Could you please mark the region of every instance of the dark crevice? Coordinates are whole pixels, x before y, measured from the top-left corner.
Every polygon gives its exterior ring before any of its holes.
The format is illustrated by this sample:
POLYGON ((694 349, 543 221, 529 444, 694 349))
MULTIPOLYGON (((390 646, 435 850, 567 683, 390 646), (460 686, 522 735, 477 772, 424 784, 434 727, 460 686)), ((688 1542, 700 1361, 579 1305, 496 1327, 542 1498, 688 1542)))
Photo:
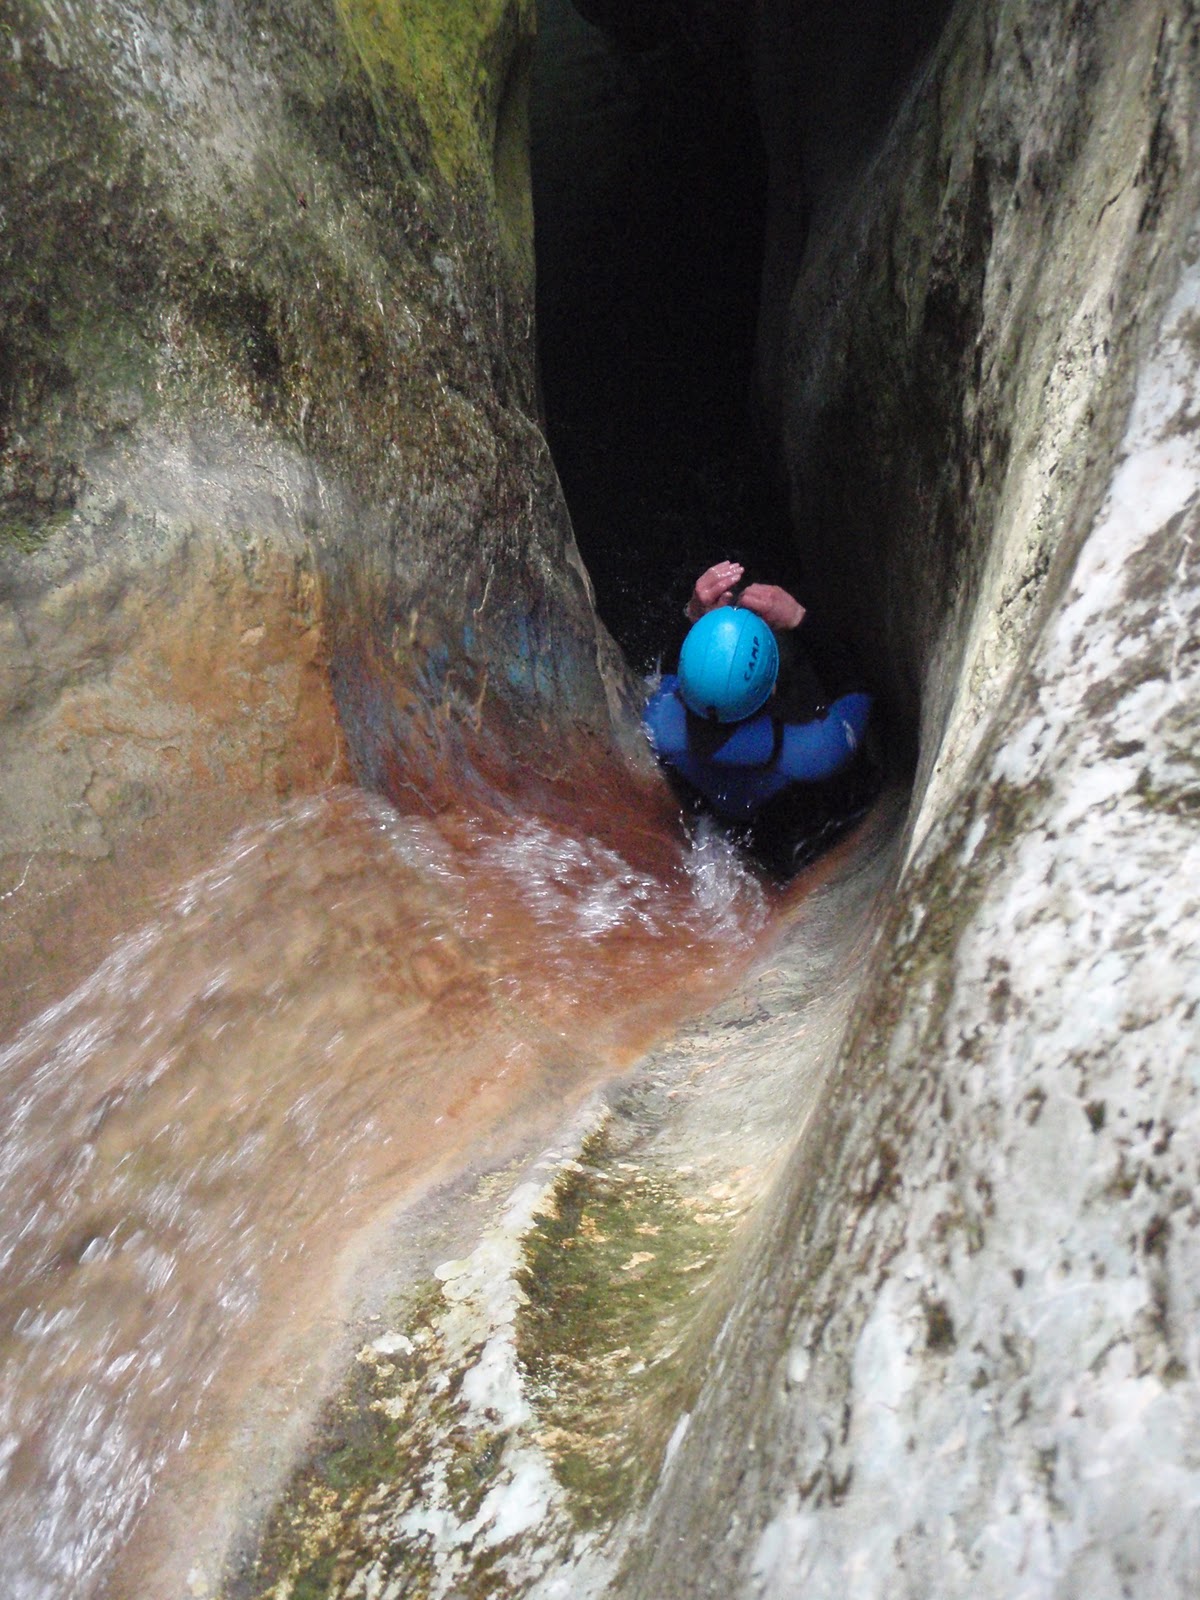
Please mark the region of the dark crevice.
POLYGON ((766 189, 765 161, 746 73, 715 69, 684 36, 653 38, 651 50, 626 50, 584 20, 563 0, 542 5, 534 97, 533 156, 541 375, 550 441, 601 616, 635 668, 648 668, 679 631, 681 611, 697 571, 737 549, 768 577, 787 562, 787 540, 765 486, 748 420, 766 189))
MULTIPOLYGON (((945 22, 949 0, 927 0, 899 16, 882 0, 845 6, 759 7, 751 21, 741 9, 688 0, 542 0, 532 120, 541 378, 549 439, 602 618, 636 669, 646 670, 680 643, 683 604, 696 575, 714 560, 736 556, 754 578, 784 583, 810 605, 804 641, 826 681, 854 677, 878 688, 889 668, 860 628, 853 658, 845 616, 814 597, 837 597, 849 576, 804 571, 791 518, 805 501, 784 483, 773 380, 788 294, 814 213, 831 204, 884 125, 945 22)), ((821 545, 833 561, 843 544, 836 521, 837 495, 809 493, 821 518, 821 545)), ((833 475, 854 470, 853 461, 833 456, 833 475)))

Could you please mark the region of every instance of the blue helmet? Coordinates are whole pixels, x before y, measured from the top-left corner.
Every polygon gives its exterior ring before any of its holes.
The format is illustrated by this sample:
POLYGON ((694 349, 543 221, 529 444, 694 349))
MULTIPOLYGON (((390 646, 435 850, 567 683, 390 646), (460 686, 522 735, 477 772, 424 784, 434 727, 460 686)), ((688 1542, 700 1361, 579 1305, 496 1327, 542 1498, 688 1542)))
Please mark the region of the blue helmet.
POLYGON ((739 607, 720 607, 707 613, 691 628, 684 641, 679 660, 678 687, 685 704, 696 714, 725 724, 751 716, 764 704, 774 688, 779 668, 779 650, 770 626, 755 613, 739 607))

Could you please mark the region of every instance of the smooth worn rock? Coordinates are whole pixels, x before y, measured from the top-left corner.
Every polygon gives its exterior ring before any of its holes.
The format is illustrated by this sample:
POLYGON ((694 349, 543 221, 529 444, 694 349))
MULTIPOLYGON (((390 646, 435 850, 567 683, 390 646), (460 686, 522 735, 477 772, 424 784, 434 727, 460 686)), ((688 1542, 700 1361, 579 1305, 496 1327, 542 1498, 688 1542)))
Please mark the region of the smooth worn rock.
MULTIPOLYGON (((440 1273, 446 1310, 408 1330, 438 1343, 431 1368, 403 1386, 401 1470, 336 1497, 321 1483, 282 1573, 335 1572, 335 1592, 456 1594, 473 1582, 534 1600, 835 1597, 1192 1596, 1200 1579, 1200 1413, 1197 1017, 1196 667, 1200 259, 1195 17, 1175 3, 1066 8, 996 0, 956 7, 928 60, 918 41, 854 138, 796 123, 794 7, 764 7, 756 39, 775 196, 759 372, 814 591, 876 659, 892 725, 918 770, 907 830, 867 877, 834 877, 734 998, 647 1061, 612 1101, 603 1136, 568 1154, 508 1273, 526 1301, 474 1337, 446 1338, 472 1278, 469 1253, 440 1273), (489 1417, 458 1396, 491 1393, 502 1375, 506 1402, 489 1417)), ((826 92, 871 76, 833 46, 826 92)))
POLYGON ((631 1080, 594 1099, 534 1162, 518 1162, 480 1185, 459 1225, 472 1243, 448 1258, 435 1230, 455 1217, 454 1196, 439 1196, 437 1224, 426 1209, 406 1217, 388 1253, 404 1261, 409 1285, 387 1306, 387 1332, 362 1343, 355 1368, 329 1407, 316 1447, 294 1474, 248 1561, 234 1568, 220 1592, 230 1600, 249 1600, 324 1584, 331 1595, 422 1593, 443 1600, 486 1586, 492 1593, 558 1600, 609 1592, 626 1538, 660 1473, 687 1435, 698 1367, 729 1309, 753 1221, 799 1128, 815 1114, 829 1053, 854 1003, 857 944, 865 916, 894 871, 898 796, 852 850, 835 851, 786 916, 782 940, 757 962, 730 998, 646 1057, 631 1080))
POLYGON ((684 1437, 613 1594, 652 1596, 1191 1596, 1200 1580, 1196 1184, 1200 1153, 1196 1016, 1200 997, 1194 747, 1197 735, 1197 355, 1197 22, 1187 6, 1150 4, 1069 8, 1004 2, 959 7, 883 140, 842 184, 839 204, 819 213, 788 303, 788 343, 779 360, 782 430, 799 528, 827 599, 895 668, 891 711, 920 753, 906 863, 838 1069, 774 1199, 684 1437))
MULTIPOLYGON (((561 1177, 553 1216, 529 1234, 526 1282, 540 1341, 526 1368, 526 1393, 563 1496, 505 1548, 499 1592, 538 1596, 721 1597, 1192 1596, 1200 1579, 1196 1204, 1200 1148, 1195 792, 1197 572, 1196 551, 1200 192, 1190 158, 1197 127, 1196 21, 1182 5, 1054 7, 1009 1, 957 8, 878 139, 838 150, 831 141, 804 185, 786 166, 801 141, 774 147, 776 190, 806 197, 804 256, 781 223, 772 245, 784 345, 763 351, 763 376, 815 592, 887 667, 889 714, 918 766, 912 811, 886 907, 835 890, 831 941, 856 952, 816 1005, 798 979, 817 964, 804 943, 787 947, 797 978, 788 1004, 731 1039, 729 1007, 689 1032, 673 1059, 723 1062, 696 1094, 657 1057, 616 1100, 617 1160, 561 1177), (736 1194, 745 1151, 750 1199, 716 1277, 704 1279, 680 1338, 670 1297, 656 1286, 664 1337, 643 1346, 598 1312, 584 1339, 569 1314, 590 1251, 614 1282, 668 1245, 622 1238, 609 1219, 638 1216, 648 1172, 674 1171, 736 1194), (804 1081, 769 1087, 781 1054, 805 1065, 804 1081), (606 1458, 627 1467, 619 1500, 601 1471, 606 1458), (632 1406, 640 1362, 655 1380, 632 1406)), ((488 1552, 479 1524, 460 1520, 433 1593, 450 1592, 488 1552)), ((678 1234, 668 1196, 651 1226, 678 1234)), ((767 10, 762 39, 785 28, 783 8, 767 10)), ((607 1312, 621 1302, 615 1285, 591 1302, 607 1312)), ((488 1470, 515 1488, 500 1450, 488 1470)))
POLYGON ((626 728, 621 670, 591 611, 588 587, 537 419, 532 348, 532 261, 526 123, 533 13, 526 0, 483 0, 453 7, 355 3, 61 6, 46 0, 11 0, 0 55, 0 506, 0 909, 11 959, 4 988, 9 1023, 45 993, 44 970, 91 902, 112 896, 80 863, 113 863, 130 911, 144 867, 185 834, 220 836, 232 815, 352 774, 412 807, 488 781, 536 788, 613 756, 613 719, 626 728))
MULTIPOLYGON (((837 120, 796 105, 794 7, 766 3, 754 36, 774 198, 759 381, 818 607, 858 637, 917 778, 899 845, 842 861, 731 1000, 649 1059, 611 1097, 600 1137, 586 1117, 545 1158, 430 1256, 443 1217, 397 1228, 430 1279, 364 1333, 330 1450, 306 1463, 256 1554, 230 1564, 227 1594, 511 1594, 668 1600, 1194 1596, 1200 1583, 1200 1313, 1196 768, 1199 210, 1197 17, 1184 0, 986 0, 928 9, 852 137, 835 94, 879 82, 834 41, 824 91, 837 120)), ((28 318, 21 393, 7 377, 6 490, 42 549, 10 555, 13 719, 69 713, 96 740, 128 728, 201 774, 250 759, 213 706, 191 721, 186 693, 143 693, 158 656, 89 645, 100 689, 57 652, 102 613, 128 628, 142 588, 106 578, 83 606, 70 565, 109 529, 220 594, 230 645, 197 656, 262 726, 305 715, 304 759, 341 761, 327 690, 354 770, 393 793, 501 768, 514 748, 544 777, 568 694, 590 728, 608 715, 583 590, 556 503, 520 360, 520 254, 474 204, 475 101, 427 109, 439 63, 464 59, 430 11, 400 52, 388 12, 344 7, 284 26, 265 55, 225 19, 202 39, 149 26, 116 46, 124 85, 152 81, 159 138, 86 197, 138 189, 136 256, 88 267, 127 322, 116 347, 148 364, 107 381, 104 431, 40 354, 46 316, 28 318), (258 522, 186 563, 197 518, 233 475, 237 505, 262 505, 279 565, 265 568, 258 522), (183 207, 250 165, 263 185, 252 228, 227 197, 187 234, 183 207), (272 651, 288 627, 279 676, 240 677, 239 652, 272 651), (171 454, 189 463, 139 498, 124 487, 171 454), (213 239, 236 289, 202 277, 198 239, 213 239), (349 41, 351 75, 321 75, 328 39, 349 41), (284 150, 261 130, 302 124, 312 141, 284 150), (156 232, 193 239, 181 273, 156 232), (318 222, 318 261, 290 244, 318 222), (222 64, 252 61, 254 96, 222 64), (277 486, 245 488, 248 456, 277 486), (287 74, 302 33, 311 73, 287 74)), ((13 820, 85 858, 106 849, 108 817, 150 816, 158 765, 99 771, 63 721, 13 820)), ((84 114, 95 75, 48 8, 7 71, 23 116, 45 116, 42 80, 70 69, 84 114)), ((441 963, 414 958, 414 984, 437 995, 441 963)), ((208 636, 180 605, 178 654, 208 636)), ((248 743, 273 782, 283 745, 248 743)), ((196 1593, 219 1588, 221 1551, 196 1576, 196 1593)), ((90 171, 77 138, 62 172, 90 171)))

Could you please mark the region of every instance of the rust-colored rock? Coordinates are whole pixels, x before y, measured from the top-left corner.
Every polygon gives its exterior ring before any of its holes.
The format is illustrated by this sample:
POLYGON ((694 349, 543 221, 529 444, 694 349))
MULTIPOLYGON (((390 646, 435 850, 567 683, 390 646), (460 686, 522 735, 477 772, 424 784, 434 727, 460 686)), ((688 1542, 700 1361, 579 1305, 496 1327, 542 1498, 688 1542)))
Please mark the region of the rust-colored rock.
POLYGON ((456 792, 519 781, 537 791, 613 758, 613 721, 628 726, 616 653, 597 629, 558 485, 537 422, 532 345, 532 265, 524 127, 533 15, 529 0, 487 0, 454 10, 315 0, 298 7, 95 6, 64 11, 46 0, 13 0, 0 73, 0 912, 4 927, 4 1031, 92 944, 119 885, 129 916, 163 864, 279 797, 352 776, 412 809, 439 805, 456 792))

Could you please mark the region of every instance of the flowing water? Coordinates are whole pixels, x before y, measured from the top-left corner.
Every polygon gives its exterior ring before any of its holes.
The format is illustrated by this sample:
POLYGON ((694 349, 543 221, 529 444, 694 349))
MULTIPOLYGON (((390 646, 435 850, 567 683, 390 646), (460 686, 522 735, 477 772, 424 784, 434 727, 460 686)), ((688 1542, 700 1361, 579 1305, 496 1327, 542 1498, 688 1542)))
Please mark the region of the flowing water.
POLYGON ((768 917, 763 891, 715 836, 634 864, 635 853, 532 817, 457 814, 416 821, 355 790, 308 799, 235 836, 215 864, 164 900, 155 919, 117 944, 99 968, 0 1051, 0 1488, 5 1504, 3 1595, 19 1600, 100 1595, 149 1498, 178 1463, 244 1428, 247 1384, 270 1366, 271 1329, 311 1327, 332 1316, 355 1240, 421 1180, 465 1164, 489 1129, 565 1107, 732 979, 768 917))

